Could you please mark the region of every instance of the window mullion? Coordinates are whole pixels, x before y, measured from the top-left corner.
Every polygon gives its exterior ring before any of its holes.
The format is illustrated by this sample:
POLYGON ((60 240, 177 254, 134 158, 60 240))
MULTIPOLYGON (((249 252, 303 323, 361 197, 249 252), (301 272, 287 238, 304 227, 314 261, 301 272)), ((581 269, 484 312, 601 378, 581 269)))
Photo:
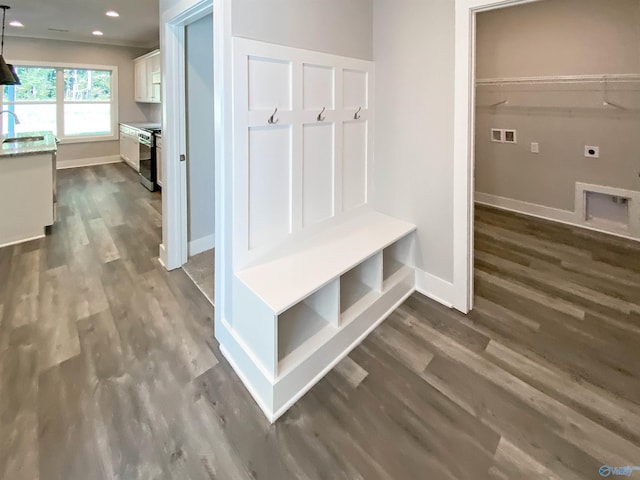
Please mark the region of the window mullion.
POLYGON ((63 138, 65 137, 64 126, 64 68, 56 68, 56 124, 57 136, 63 138))

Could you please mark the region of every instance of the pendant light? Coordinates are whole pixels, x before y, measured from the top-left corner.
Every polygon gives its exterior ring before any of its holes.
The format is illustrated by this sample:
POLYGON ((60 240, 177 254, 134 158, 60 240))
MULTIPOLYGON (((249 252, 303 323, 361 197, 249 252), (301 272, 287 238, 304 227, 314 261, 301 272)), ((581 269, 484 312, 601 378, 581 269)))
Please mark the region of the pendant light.
POLYGON ((4 42, 5 26, 6 10, 11 8, 10 6, 4 5, 0 5, 0 7, 3 11, 2 27, 2 31, 0 47, 0 85, 21 85, 20 81, 15 71, 14 66, 6 63, 3 57, 4 42))

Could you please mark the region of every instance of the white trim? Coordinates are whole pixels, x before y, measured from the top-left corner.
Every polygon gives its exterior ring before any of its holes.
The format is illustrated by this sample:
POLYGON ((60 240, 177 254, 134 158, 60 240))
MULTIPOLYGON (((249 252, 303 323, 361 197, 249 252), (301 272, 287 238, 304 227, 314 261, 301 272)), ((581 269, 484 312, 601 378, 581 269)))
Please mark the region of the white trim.
MULTIPOLYGON (((196 2, 184 0, 163 13, 160 24, 161 31, 162 81, 163 131, 164 135, 163 142, 163 194, 162 198, 163 222, 163 233, 161 254, 166 268, 172 270, 180 267, 188 260, 187 207, 187 185, 186 162, 180 162, 180 154, 186 154, 186 133, 185 36, 185 26, 211 13, 214 9, 212 0, 201 0, 196 2)), ((214 80, 214 89, 219 88, 214 80)))
POLYGON ((193 256, 211 249, 215 248, 215 237, 213 234, 189 242, 189 256, 193 256))
POLYGON ((232 64, 232 22, 231 18, 232 0, 218 0, 213 5, 214 37, 213 41, 214 55, 214 105, 215 169, 215 245, 215 297, 217 306, 214 310, 216 329, 222 318, 232 318, 231 305, 233 266, 232 262, 233 250, 232 236, 233 220, 230 202, 232 201, 233 143, 233 96, 234 92, 232 64))
POLYGON ((81 69, 94 70, 111 71, 115 68, 117 71, 117 66, 111 65, 103 65, 91 64, 59 62, 38 61, 26 60, 22 61, 22 60, 11 59, 6 62, 17 66, 36 67, 61 69, 81 69))
POLYGON ((45 233, 44 233, 17 240, 13 240, 6 243, 0 245, 0 248, 16 245, 43 238, 47 237, 45 233))
POLYGON ((475 203, 496 207, 501 209, 518 213, 522 213, 539 218, 557 221, 562 223, 573 224, 578 224, 578 218, 574 212, 513 199, 480 192, 475 192, 475 203))
POLYGON ((482 10, 489 10, 509 6, 535 2, 541 0, 455 0, 455 62, 454 85, 454 125, 453 192, 453 294, 452 303, 455 308, 466 314, 473 306, 473 214, 474 180, 475 82, 475 13, 482 10))
MULTIPOLYGON (((223 355, 250 394, 252 398, 263 412, 263 413, 267 418, 269 422, 273 424, 275 421, 274 415, 272 411, 265 403, 262 397, 244 372, 239 366, 235 359, 224 346, 220 345, 220 350, 223 355)), ((229 335, 232 335, 230 327, 229 329, 229 335)), ((233 340, 236 340, 235 336, 233 340)))
POLYGON ((155 55, 160 53, 160 51, 159 49, 155 49, 145 54, 135 58, 134 61, 142 60, 155 56, 155 55))
POLYGON ((450 308, 454 306, 455 291, 453 283, 449 282, 422 270, 416 269, 415 273, 416 291, 450 308))
MULTIPOLYGON (((493 195, 484 193, 475 193, 475 202, 479 204, 491 206, 500 209, 560 223, 593 231, 604 233, 631 240, 640 240, 640 237, 634 237, 627 233, 611 230, 605 228, 586 221, 581 221, 582 215, 579 211, 574 212, 545 206, 493 195)), ((634 192, 637 199, 640 195, 640 192, 634 192)), ((590 188, 589 191, 595 191, 590 188)))
POLYGON ((85 158, 58 161, 56 165, 57 165, 57 170, 90 166, 106 164, 110 164, 122 162, 122 160, 119 154, 106 156, 85 158))

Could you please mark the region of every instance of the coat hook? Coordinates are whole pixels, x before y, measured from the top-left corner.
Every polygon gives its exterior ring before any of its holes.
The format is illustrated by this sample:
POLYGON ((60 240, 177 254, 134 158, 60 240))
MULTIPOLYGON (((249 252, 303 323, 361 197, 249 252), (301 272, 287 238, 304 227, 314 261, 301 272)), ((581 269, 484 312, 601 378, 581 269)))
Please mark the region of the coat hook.
POLYGON ((318 122, 320 122, 324 121, 326 117, 322 116, 326 108, 327 107, 323 107, 322 111, 318 114, 317 119, 318 122))
POLYGON ((354 115, 354 119, 357 120, 359 120, 361 118, 360 114, 359 114, 362 109, 362 107, 359 107, 359 108, 354 115))
POLYGON ((278 109, 276 106, 274 113, 269 117, 268 122, 270 124, 277 124, 279 120, 274 118, 278 110, 278 109))

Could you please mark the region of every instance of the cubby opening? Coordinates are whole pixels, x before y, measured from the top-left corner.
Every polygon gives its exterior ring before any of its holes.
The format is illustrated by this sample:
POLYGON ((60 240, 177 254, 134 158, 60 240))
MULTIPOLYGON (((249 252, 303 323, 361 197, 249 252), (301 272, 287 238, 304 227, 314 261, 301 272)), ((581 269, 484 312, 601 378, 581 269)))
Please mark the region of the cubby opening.
POLYGON ((336 333, 338 325, 338 281, 334 280, 330 283, 279 315, 277 319, 278 337, 278 371, 280 372, 288 366, 297 364, 304 356, 313 352, 336 333))
POLYGON ((340 278, 340 311, 341 323, 348 321, 359 313, 377 298, 380 294, 382 285, 382 254, 379 252, 342 275, 340 278))
POLYGON ((387 247, 383 251, 383 284, 384 288, 394 282, 394 278, 401 276, 413 268, 413 235, 408 235, 387 247))

